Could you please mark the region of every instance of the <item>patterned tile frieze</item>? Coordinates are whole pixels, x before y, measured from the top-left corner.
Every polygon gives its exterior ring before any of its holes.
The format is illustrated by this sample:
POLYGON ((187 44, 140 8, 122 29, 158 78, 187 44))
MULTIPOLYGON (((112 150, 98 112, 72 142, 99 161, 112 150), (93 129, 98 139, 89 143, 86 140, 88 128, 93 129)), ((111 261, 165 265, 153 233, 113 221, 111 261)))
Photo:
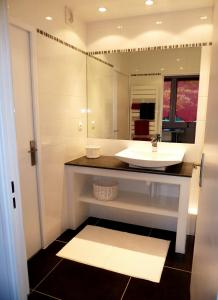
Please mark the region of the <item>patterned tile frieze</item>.
POLYGON ((72 49, 81 53, 90 57, 94 59, 111 67, 115 67, 113 65, 99 58, 94 56, 90 53, 83 50, 69 43, 64 41, 61 39, 46 32, 40 29, 37 29, 37 33, 38 33, 42 35, 47 38, 51 39, 63 45, 72 49))
MULTIPOLYGON (((110 50, 90 51, 85 51, 67 42, 66 42, 59 38, 44 31, 40 29, 37 29, 37 32, 45 37, 53 40, 63 45, 81 53, 90 57, 113 68, 114 66, 108 62, 93 55, 107 54, 118 53, 128 53, 135 52, 165 50, 171 49, 188 48, 199 47, 212 46, 212 42, 202 42, 196 43, 182 44, 164 45, 149 47, 132 48, 126 49, 114 49, 110 50)), ((131 74, 131 76, 145 76, 146 74, 131 74)), ((147 74, 149 75, 160 75, 155 73, 156 74, 147 74)))
POLYGON ((134 76, 132 77, 137 76, 159 76, 163 74, 161 73, 138 73, 136 74, 131 74, 131 76, 134 76))
POLYGON ((159 46, 147 47, 134 48, 124 49, 116 49, 108 50, 92 51, 88 52, 89 54, 94 55, 104 54, 119 53, 125 53, 138 52, 147 51, 162 50, 175 49, 184 48, 203 47, 208 46, 212 46, 212 42, 201 42, 199 43, 182 44, 166 45, 159 46))

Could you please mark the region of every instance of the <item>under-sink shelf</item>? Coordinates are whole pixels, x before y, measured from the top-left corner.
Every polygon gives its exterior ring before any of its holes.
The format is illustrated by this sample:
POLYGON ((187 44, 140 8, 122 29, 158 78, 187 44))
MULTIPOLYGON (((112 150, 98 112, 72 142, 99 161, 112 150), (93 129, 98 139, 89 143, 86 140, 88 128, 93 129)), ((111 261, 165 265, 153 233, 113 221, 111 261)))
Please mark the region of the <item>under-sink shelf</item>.
POLYGON ((90 191, 83 194, 79 196, 79 201, 91 204, 103 206, 128 210, 144 213, 146 213, 164 216, 173 217, 178 218, 178 198, 161 197, 149 199, 149 196, 145 194, 133 192, 119 191, 118 198, 112 201, 100 201, 94 198, 92 191, 90 191))
POLYGON ((73 229, 78 228, 85 220, 91 211, 100 217, 109 216, 113 219, 124 219, 131 218, 136 225, 138 219, 140 224, 147 226, 152 223, 158 224, 162 224, 171 222, 176 223, 177 232, 176 239, 175 252, 184 254, 186 247, 186 232, 188 217, 188 209, 190 194, 191 177, 193 173, 164 173, 142 172, 139 170, 133 170, 119 168, 119 162, 117 168, 117 160, 111 167, 110 160, 114 161, 113 157, 104 157, 97 159, 87 159, 85 165, 83 158, 77 162, 66 166, 67 182, 67 197, 69 205, 69 215, 73 229), (115 179, 118 182, 119 192, 118 198, 112 201, 103 202, 95 199, 93 194, 92 183, 99 177, 107 177, 115 179), (169 184, 172 185, 171 192, 172 197, 165 197, 169 184), (160 216, 160 222, 157 221, 160 216))

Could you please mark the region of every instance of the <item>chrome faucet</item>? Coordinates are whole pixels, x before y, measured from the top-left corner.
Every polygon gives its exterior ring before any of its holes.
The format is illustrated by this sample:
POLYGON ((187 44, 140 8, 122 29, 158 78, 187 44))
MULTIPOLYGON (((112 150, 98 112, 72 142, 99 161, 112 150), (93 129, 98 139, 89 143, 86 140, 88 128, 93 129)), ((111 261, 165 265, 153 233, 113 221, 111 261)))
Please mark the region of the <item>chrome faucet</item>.
POLYGON ((157 150, 157 144, 160 140, 161 139, 160 134, 157 134, 153 136, 151 140, 152 148, 152 152, 156 152, 157 150))

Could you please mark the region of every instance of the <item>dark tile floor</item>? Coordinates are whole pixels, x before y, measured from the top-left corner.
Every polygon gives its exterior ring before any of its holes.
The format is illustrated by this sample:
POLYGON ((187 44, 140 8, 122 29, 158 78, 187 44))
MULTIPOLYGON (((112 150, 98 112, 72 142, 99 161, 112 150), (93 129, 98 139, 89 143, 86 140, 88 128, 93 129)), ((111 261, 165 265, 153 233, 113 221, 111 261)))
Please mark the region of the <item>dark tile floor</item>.
POLYGON ((47 249, 41 250, 33 257, 28 262, 28 267, 31 292, 28 299, 33 300, 59 299, 66 300, 101 300, 99 299, 110 300, 190 300, 189 292, 191 272, 194 241, 194 237, 187 235, 187 246, 185 255, 174 253, 176 233, 163 230, 149 228, 101 219, 97 219, 91 217, 75 231, 70 229, 66 231, 53 242, 47 249), (160 283, 156 283, 131 277, 75 262, 57 257, 56 253, 82 229, 88 224, 99 226, 137 234, 171 240, 170 246, 162 275, 160 283))

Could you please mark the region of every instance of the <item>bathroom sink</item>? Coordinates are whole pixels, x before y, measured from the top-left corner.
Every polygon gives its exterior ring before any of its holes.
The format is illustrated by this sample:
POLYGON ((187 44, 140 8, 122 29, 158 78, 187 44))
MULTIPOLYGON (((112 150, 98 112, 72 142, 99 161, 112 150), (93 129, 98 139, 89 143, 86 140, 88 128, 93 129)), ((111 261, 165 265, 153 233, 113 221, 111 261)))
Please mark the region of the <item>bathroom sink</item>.
POLYGON ((134 166, 146 168, 159 168, 163 169, 168 166, 181 163, 183 159, 184 155, 184 151, 175 151, 169 152, 157 149, 159 150, 156 152, 154 152, 146 150, 128 148, 124 150, 115 154, 115 157, 122 161, 127 163, 131 166, 134 166))

